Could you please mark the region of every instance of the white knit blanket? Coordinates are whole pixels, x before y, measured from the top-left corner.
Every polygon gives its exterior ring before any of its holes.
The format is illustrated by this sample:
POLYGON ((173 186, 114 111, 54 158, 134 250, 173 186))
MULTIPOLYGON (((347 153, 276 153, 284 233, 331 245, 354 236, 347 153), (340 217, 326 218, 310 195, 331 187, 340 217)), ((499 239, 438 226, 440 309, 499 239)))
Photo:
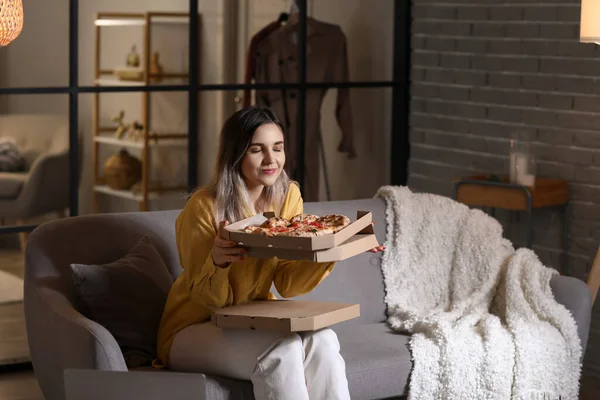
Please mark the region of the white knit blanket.
POLYGON ((412 192, 406 187, 384 186, 375 195, 386 199, 388 229, 382 263, 386 292, 385 302, 388 308, 388 323, 396 331, 411 333, 409 347, 414 361, 409 383, 409 399, 425 400, 430 399, 482 400, 487 399, 578 399, 581 347, 575 322, 569 311, 554 299, 550 286, 550 280, 555 271, 544 266, 533 252, 527 249, 514 250, 512 244, 504 238, 501 225, 483 212, 438 195, 412 192))

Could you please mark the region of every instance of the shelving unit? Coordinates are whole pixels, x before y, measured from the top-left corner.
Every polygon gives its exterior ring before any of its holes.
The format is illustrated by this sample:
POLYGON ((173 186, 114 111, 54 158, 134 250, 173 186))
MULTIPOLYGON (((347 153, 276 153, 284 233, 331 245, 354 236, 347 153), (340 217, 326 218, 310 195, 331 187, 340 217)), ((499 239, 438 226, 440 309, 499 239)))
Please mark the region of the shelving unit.
MULTIPOLYGON (((141 108, 142 140, 136 141, 124 138, 120 139, 108 134, 115 132, 116 127, 100 126, 99 117, 100 93, 93 93, 93 113, 92 117, 93 135, 93 203, 94 213, 98 212, 97 195, 102 194, 139 202, 139 211, 147 211, 151 200, 157 199, 166 194, 176 192, 183 192, 187 191, 187 186, 170 186, 166 187, 151 185, 149 181, 150 169, 149 165, 150 151, 151 147, 172 147, 187 146, 188 133, 153 133, 150 126, 150 100, 151 92, 141 92, 142 99, 141 108), (100 145, 118 146, 122 148, 132 148, 141 150, 142 173, 139 190, 115 190, 106 185, 105 177, 100 176, 99 155, 100 145)), ((151 37, 151 24, 189 24, 190 13, 165 12, 125 13, 103 12, 97 13, 94 23, 95 36, 94 85, 99 86, 144 86, 155 83, 150 80, 156 76, 150 73, 151 37), (101 28, 116 27, 126 27, 137 26, 143 28, 143 43, 140 53, 140 65, 143 72, 143 77, 141 81, 121 80, 114 75, 114 69, 101 69, 101 28)), ((161 83, 179 83, 186 84, 189 77, 187 72, 164 72, 160 74, 161 83)))
MULTIPOLYGON (((113 145, 123 147, 143 149, 144 143, 126 139, 118 139, 114 137, 104 136, 96 136, 94 139, 97 143, 101 143, 109 145, 113 145)), ((154 144, 150 144, 150 147, 166 147, 187 146, 182 140, 176 138, 172 139, 160 138, 162 139, 154 144)), ((151 141, 154 136, 151 135, 151 141)))

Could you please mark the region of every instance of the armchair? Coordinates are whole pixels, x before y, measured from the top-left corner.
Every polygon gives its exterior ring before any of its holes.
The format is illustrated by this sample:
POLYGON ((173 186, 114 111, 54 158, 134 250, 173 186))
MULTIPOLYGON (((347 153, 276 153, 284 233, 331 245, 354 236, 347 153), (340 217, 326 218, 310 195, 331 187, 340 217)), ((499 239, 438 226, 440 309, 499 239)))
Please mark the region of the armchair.
MULTIPOLYGON (((28 218, 39 216, 46 213, 55 212, 62 218, 65 214, 65 210, 69 205, 69 122, 67 117, 62 115, 38 114, 13 114, 9 115, 0 115, 0 137, 9 137, 15 140, 26 161, 26 169, 22 172, 0 172, 0 222, 8 218, 13 219, 19 224, 24 224, 28 218)), ((19 233, 21 249, 24 250, 27 233, 19 233)))

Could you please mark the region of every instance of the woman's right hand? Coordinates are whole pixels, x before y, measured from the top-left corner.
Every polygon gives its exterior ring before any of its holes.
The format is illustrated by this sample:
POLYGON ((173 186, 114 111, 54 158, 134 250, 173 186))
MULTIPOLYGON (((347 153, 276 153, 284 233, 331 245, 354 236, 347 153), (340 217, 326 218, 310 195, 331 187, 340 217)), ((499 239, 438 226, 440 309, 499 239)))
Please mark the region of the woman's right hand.
POLYGON ((226 238, 225 227, 230 223, 227 221, 221 221, 219 225, 218 233, 213 243, 212 252, 213 263, 218 267, 225 268, 229 266, 232 262, 244 260, 245 249, 236 246, 236 243, 227 239, 226 238))

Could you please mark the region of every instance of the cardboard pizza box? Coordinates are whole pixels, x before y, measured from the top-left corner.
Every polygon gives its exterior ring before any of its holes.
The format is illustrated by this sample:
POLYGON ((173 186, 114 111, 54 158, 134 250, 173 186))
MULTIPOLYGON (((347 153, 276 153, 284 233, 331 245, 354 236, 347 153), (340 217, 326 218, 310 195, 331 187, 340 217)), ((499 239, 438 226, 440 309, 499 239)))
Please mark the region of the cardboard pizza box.
POLYGON ((301 251, 312 251, 327 249, 331 249, 342 244, 352 237, 358 234, 373 234, 372 219, 372 213, 365 211, 358 211, 356 219, 343 229, 333 234, 314 237, 267 236, 241 232, 245 227, 255 225, 260 225, 270 217, 275 216, 272 212, 260 214, 237 222, 227 226, 226 230, 229 240, 237 242, 241 246, 247 248, 258 248, 287 249, 301 251))
POLYGON ((232 328, 286 333, 308 331, 315 331, 338 323, 360 317, 360 305, 343 303, 293 300, 261 300, 223 308, 212 312, 211 321, 214 325, 223 328, 232 328))
POLYGON ((284 249, 272 247, 253 247, 247 248, 247 256, 255 258, 270 258, 275 257, 285 260, 305 260, 317 262, 330 262, 341 261, 352 257, 370 250, 380 245, 379 244, 374 234, 358 234, 353 236, 345 242, 332 248, 314 251, 306 250, 284 249))

